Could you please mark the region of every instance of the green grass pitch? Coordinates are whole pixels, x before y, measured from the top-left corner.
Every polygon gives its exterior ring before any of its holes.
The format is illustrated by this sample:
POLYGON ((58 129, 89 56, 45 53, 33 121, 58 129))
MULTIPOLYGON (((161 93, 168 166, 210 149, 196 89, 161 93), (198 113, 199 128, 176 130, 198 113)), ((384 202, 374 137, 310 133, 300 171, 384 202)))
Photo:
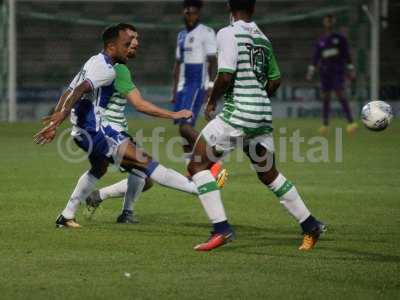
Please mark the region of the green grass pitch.
MULTIPOLYGON (((42 147, 33 144, 31 136, 39 129, 39 123, 0 124, 0 299, 292 299, 374 299, 379 298, 400 299, 400 123, 395 121, 385 132, 375 133, 361 127, 353 138, 343 134, 343 163, 334 162, 334 133, 329 134, 329 162, 321 163, 294 162, 291 158, 293 147, 287 142, 288 152, 286 162, 279 163, 279 168, 297 187, 313 214, 329 225, 329 229, 313 252, 304 253, 297 250, 301 237, 298 225, 283 209, 274 195, 257 181, 246 160, 241 163, 225 163, 230 172, 229 181, 222 193, 228 215, 236 230, 237 241, 209 253, 198 253, 192 250, 193 246, 207 238, 210 228, 198 198, 157 186, 143 194, 136 207, 140 225, 118 225, 115 221, 121 206, 121 200, 113 199, 103 204, 103 208, 91 222, 83 216, 83 205, 77 217, 83 228, 79 230, 56 230, 54 224, 57 215, 65 205, 78 178, 87 168, 87 162, 72 164, 64 161, 57 152, 57 143, 42 147)), ((317 132, 319 120, 277 120, 274 128, 287 127, 287 138, 296 128, 308 140, 317 132)), ((149 136, 153 126, 165 126, 169 138, 177 133, 171 122, 140 120, 129 123, 132 129, 144 128, 144 136, 149 136)), ((165 155, 165 142, 160 148, 160 161, 184 173, 183 163, 168 161, 165 155)), ((109 173, 99 183, 100 187, 125 177, 111 168, 109 173)), ((344 122, 336 120, 333 125, 344 126, 344 122)), ((179 154, 179 148, 175 145, 175 153, 179 154)), ((302 147, 303 155, 309 147, 302 147)), ((150 150, 150 142, 144 145, 150 150)), ((279 148, 278 136, 275 144, 279 148)))

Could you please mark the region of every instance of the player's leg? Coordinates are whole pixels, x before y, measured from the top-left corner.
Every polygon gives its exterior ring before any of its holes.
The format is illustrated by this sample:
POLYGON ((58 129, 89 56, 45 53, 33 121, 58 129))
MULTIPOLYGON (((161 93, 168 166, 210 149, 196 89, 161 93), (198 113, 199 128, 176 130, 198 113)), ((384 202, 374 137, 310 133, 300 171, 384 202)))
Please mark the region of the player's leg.
POLYGON ((346 129, 349 134, 352 134, 357 130, 358 126, 354 121, 352 113, 349 102, 346 96, 345 97, 345 92, 343 88, 339 88, 335 90, 335 92, 336 96, 342 107, 342 109, 346 119, 349 123, 346 129))
POLYGON ((329 91, 325 91, 323 92, 322 93, 322 123, 323 123, 319 130, 320 134, 322 135, 326 135, 328 131, 329 121, 331 106, 331 92, 329 91))
POLYGON ((234 233, 227 219, 219 190, 216 182, 209 168, 213 164, 219 159, 219 153, 215 149, 215 145, 210 138, 211 134, 215 136, 219 133, 224 133, 224 129, 219 128, 224 121, 217 119, 213 119, 203 130, 198 140, 195 145, 191 161, 188 166, 188 172, 192 175, 192 179, 198 191, 200 201, 209 219, 213 226, 213 231, 211 236, 207 242, 197 245, 194 250, 203 251, 208 251, 218 247, 230 241, 233 237, 234 233))
POLYGON ((193 194, 197 194, 197 190, 193 182, 187 179, 186 177, 172 169, 167 168, 151 158, 151 156, 146 153, 131 142, 128 141, 119 147, 118 155, 123 158, 121 164, 127 170, 137 169, 145 173, 146 175, 159 184, 167 187, 193 194))
POLYGON ((134 204, 141 194, 146 182, 146 176, 144 173, 140 174, 136 173, 129 173, 127 180, 127 190, 124 196, 124 200, 121 214, 117 217, 117 223, 124 223, 128 224, 137 223, 137 221, 134 215, 134 204))
POLYGON ((76 211, 79 209, 80 202, 85 200, 94 189, 97 181, 107 172, 108 164, 108 158, 103 154, 108 151, 109 147, 107 141, 101 131, 92 135, 86 132, 85 132, 74 139, 77 145, 84 151, 89 153, 89 159, 91 166, 90 170, 84 173, 80 178, 65 208, 56 221, 56 227, 67 227, 76 228, 81 227, 74 220, 76 211))
POLYGON ((244 147, 244 151, 248 156, 252 162, 257 173, 259 180, 264 184, 279 198, 280 202, 285 208, 297 221, 300 225, 304 234, 303 243, 299 249, 302 250, 311 250, 314 246, 318 239, 320 234, 324 230, 324 225, 313 217, 304 203, 295 186, 290 181, 285 178, 283 174, 278 171, 276 167, 274 153, 272 136, 267 135, 263 136, 260 136, 250 141, 250 143, 244 147))
POLYGON ((179 133, 183 140, 183 144, 182 146, 184 154, 184 157, 186 165, 190 162, 190 158, 192 154, 193 150, 193 147, 198 137, 198 131, 190 124, 182 121, 179 125, 179 133))
POLYGON ((90 214, 93 215, 104 200, 124 197, 122 212, 117 218, 117 223, 136 223, 137 221, 134 215, 134 205, 139 198, 142 192, 144 192, 151 188, 153 184, 151 179, 147 177, 144 173, 134 169, 133 172, 129 173, 128 178, 120 181, 112 185, 93 191, 86 200, 87 208, 90 214))
MULTIPOLYGON (((124 179, 116 183, 99 189, 92 192, 86 200, 87 205, 93 208, 98 207, 104 200, 116 198, 120 198, 124 197, 127 191, 128 185, 128 179, 124 179)), ((153 184, 150 178, 147 177, 145 180, 145 184, 142 190, 144 192, 151 188, 153 184)), ((133 170, 135 173, 140 171, 133 170)))
POLYGON ((99 189, 92 192, 86 200, 86 204, 91 208, 97 208, 104 200, 109 199, 116 198, 120 198, 124 196, 127 190, 127 179, 124 179, 116 183, 99 189))
MULTIPOLYGON (((184 119, 175 121, 176 124, 179 124, 179 132, 183 140, 183 148, 185 163, 188 164, 191 158, 194 146, 199 136, 199 132, 195 129, 195 125, 199 114, 203 105, 206 94, 206 90, 202 89, 199 87, 186 87, 183 91, 178 94, 177 100, 177 104, 174 110, 186 109, 191 110, 193 114, 192 118, 188 119, 184 119)), ((218 161, 210 166, 211 172, 215 178, 221 170, 221 165, 218 161)))
MULTIPOLYGON (((179 133, 182 138, 182 145, 184 156, 184 158, 186 165, 189 163, 191 154, 193 149, 193 146, 198 136, 198 132, 194 129, 193 124, 194 124, 193 119, 188 120, 174 120, 174 124, 179 125, 179 133)), ((174 107, 175 112, 179 111, 183 109, 190 109, 191 105, 189 99, 190 96, 188 87, 183 90, 178 92, 176 97, 176 101, 174 107)), ((194 120, 195 122, 195 116, 193 116, 194 120)))
POLYGON ((75 228, 79 228, 81 226, 75 222, 75 215, 79 207, 80 203, 86 199, 95 188, 97 181, 105 174, 107 170, 108 164, 106 157, 98 156, 88 156, 91 164, 91 169, 83 174, 80 178, 65 208, 60 215, 56 221, 56 225, 58 228, 65 227, 75 228))
POLYGON ((320 82, 322 102, 322 125, 319 130, 320 135, 326 135, 328 131, 329 122, 331 106, 331 94, 334 88, 334 82, 332 74, 330 72, 322 71, 321 70, 320 77, 320 82))

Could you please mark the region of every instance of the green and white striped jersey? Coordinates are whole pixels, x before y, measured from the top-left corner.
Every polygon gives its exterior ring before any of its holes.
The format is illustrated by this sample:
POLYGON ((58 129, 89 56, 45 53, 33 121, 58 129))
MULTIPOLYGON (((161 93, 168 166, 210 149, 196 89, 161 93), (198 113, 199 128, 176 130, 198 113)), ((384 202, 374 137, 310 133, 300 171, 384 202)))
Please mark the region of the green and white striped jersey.
POLYGON ((274 80, 280 78, 280 72, 269 40, 257 26, 254 22, 247 23, 241 20, 220 30, 217 35, 218 53, 218 73, 226 72, 234 74, 234 79, 231 86, 225 94, 223 110, 219 117, 229 124, 234 127, 242 128, 248 135, 255 135, 272 132, 272 117, 271 104, 265 89, 268 80, 274 80))
POLYGON ((125 116, 125 109, 127 102, 126 96, 133 90, 136 88, 132 81, 131 74, 127 66, 123 64, 118 64, 113 67, 116 73, 116 78, 114 84, 114 92, 111 97, 107 106, 104 116, 105 121, 114 129, 120 132, 123 131, 128 132, 128 124, 127 120, 125 116))

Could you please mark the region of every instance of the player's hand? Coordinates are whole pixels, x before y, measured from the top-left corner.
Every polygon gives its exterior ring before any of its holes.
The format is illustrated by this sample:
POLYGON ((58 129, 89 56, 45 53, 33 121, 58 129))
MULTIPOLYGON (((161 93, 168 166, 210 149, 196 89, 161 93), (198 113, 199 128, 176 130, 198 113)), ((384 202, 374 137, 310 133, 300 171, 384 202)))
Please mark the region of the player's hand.
POLYGON ((174 112, 172 117, 173 117, 174 120, 181 119, 190 119, 193 115, 192 111, 188 110, 181 110, 177 112, 174 112))
POLYGON ((56 129, 52 127, 47 126, 44 128, 35 135, 34 136, 34 142, 37 144, 42 145, 50 143, 55 137, 56 135, 56 129))
POLYGON ((211 103, 213 102, 208 101, 205 108, 205 117, 207 121, 213 120, 216 109, 216 103, 211 103))
POLYGON ((43 118, 42 121, 45 126, 42 130, 41 130, 35 135, 34 136, 34 142, 37 144, 43 145, 49 143, 53 140, 56 135, 56 130, 60 124, 64 121, 68 114, 67 112, 63 111, 59 112, 56 112, 49 116, 43 118))
POLYGON ((51 117, 52 117, 51 115, 49 116, 44 117, 41 119, 42 125, 47 126, 51 121, 51 117))

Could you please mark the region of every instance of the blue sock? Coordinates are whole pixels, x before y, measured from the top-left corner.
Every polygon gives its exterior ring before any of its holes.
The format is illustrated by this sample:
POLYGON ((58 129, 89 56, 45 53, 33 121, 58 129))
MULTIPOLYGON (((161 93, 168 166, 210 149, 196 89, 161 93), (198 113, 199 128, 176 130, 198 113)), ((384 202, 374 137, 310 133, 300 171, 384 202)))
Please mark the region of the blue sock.
POLYGON ((319 223, 318 222, 311 214, 307 219, 300 224, 302 229, 304 233, 309 233, 315 230, 319 223))
POLYGON ((230 224, 229 225, 228 221, 223 221, 221 222, 215 223, 213 224, 214 232, 219 233, 225 233, 231 231, 232 231, 230 224))
POLYGON ((160 163, 154 160, 152 160, 149 164, 144 172, 149 178, 155 169, 156 169, 159 164, 160 163))

